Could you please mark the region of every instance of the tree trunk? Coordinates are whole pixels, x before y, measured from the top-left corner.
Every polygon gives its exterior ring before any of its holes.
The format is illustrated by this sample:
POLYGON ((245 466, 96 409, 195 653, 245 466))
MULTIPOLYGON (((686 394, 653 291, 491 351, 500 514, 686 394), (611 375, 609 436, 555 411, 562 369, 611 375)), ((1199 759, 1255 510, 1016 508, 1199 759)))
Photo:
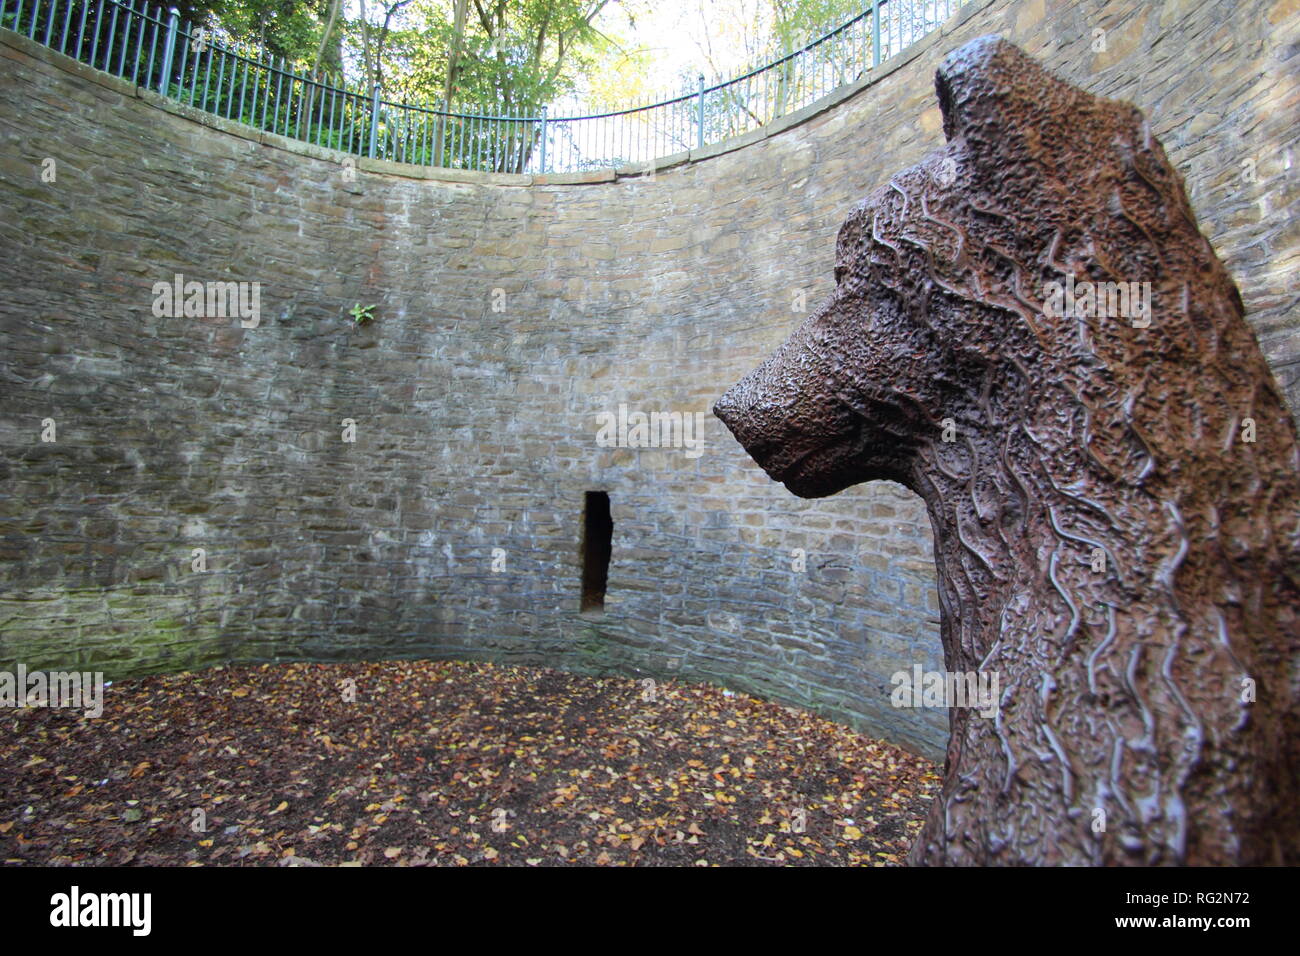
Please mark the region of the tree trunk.
MULTIPOLYGON (((451 112, 455 94, 457 74, 459 70, 468 9, 468 0, 455 0, 453 11, 453 29, 452 40, 447 53, 447 66, 442 93, 442 108, 444 112, 451 112)), ((444 140, 446 129, 446 116, 439 116, 435 125, 434 141, 435 147, 435 165, 444 166, 444 140)))

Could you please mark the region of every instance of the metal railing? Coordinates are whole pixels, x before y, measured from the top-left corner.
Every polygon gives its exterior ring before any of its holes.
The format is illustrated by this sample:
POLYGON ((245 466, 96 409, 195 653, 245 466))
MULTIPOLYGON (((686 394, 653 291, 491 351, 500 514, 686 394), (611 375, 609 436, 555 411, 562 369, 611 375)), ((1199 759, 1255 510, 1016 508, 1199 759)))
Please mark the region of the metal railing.
POLYGON ((855 80, 925 36, 968 0, 877 0, 852 19, 801 48, 742 75, 707 86, 702 75, 694 91, 630 109, 587 115, 493 115, 488 112, 463 112, 391 100, 343 78, 314 75, 260 52, 220 42, 207 30, 143 0, 0 0, 0 25, 89 65, 207 112, 260 129, 359 156, 451 168, 514 173, 571 172, 650 162, 750 132, 812 103, 855 80))

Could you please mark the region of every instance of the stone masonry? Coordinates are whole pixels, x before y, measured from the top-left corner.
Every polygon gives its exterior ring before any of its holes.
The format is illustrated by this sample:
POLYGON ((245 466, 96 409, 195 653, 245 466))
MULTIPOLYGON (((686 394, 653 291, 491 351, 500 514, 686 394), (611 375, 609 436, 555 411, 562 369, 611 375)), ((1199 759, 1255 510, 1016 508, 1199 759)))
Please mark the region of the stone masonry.
POLYGON ((0 32, 0 666, 96 668, 116 677, 238 661, 467 656, 601 673, 707 680, 818 711, 935 757, 948 737, 946 713, 889 706, 892 672, 942 669, 930 529, 919 499, 891 483, 863 485, 830 500, 798 501, 764 476, 708 411, 715 397, 774 348, 831 287, 835 231, 855 202, 943 141, 932 76, 944 53, 981 34, 1001 33, 1074 84, 1140 105, 1186 179, 1196 212, 1242 291, 1251 324, 1294 409, 1300 396, 1300 322, 1295 307, 1300 245, 1294 165, 1298 161, 1297 2, 986 2, 969 4, 939 31, 855 86, 762 132, 640 169, 532 177, 452 173, 344 157, 195 113, 0 32), (260 282, 260 321, 155 316, 153 286, 179 274, 187 280, 260 282), (628 411, 704 413, 703 449, 600 447, 597 415, 628 411), (609 493, 614 535, 604 611, 580 613, 583 493, 609 493), (375 321, 355 328, 347 311, 374 302, 375 321))

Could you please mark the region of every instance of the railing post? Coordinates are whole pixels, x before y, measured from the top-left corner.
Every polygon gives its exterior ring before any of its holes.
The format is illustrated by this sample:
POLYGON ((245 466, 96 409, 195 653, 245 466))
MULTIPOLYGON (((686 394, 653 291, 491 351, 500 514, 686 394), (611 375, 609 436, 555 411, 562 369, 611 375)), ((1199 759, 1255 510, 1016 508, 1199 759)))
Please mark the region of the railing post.
POLYGON ((173 7, 169 11, 169 17, 168 30, 164 50, 161 75, 159 81, 158 92, 163 95, 167 95, 179 24, 180 15, 178 9, 173 7))
POLYGON ((372 110, 369 135, 368 154, 371 159, 376 158, 378 122, 380 97, 379 86, 375 84, 372 97, 372 110))
POLYGON ((548 127, 548 106, 543 106, 541 110, 539 173, 546 173, 546 154, 548 127))
POLYGON ((704 106, 705 84, 705 76, 701 73, 698 77, 698 92, 697 96, 698 104, 698 117, 697 121, 698 131, 698 148, 703 148, 705 144, 705 111, 704 106))
POLYGON ((434 152, 430 165, 441 167, 446 165, 443 158, 448 115, 450 111, 448 102, 443 100, 440 104, 441 113, 436 115, 435 123, 434 152))
POLYGON ((873 68, 878 67, 881 61, 880 17, 879 0, 873 0, 872 7, 872 33, 873 55, 873 68))

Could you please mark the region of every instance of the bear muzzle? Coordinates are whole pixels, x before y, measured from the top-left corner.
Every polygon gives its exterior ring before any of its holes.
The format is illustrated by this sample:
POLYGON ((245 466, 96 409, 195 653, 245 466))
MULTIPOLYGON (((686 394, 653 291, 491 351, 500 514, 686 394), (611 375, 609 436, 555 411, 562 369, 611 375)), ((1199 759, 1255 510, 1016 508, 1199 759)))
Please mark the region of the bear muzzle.
POLYGON ((854 462, 863 449, 863 420, 840 401, 830 381, 808 372, 813 368, 808 353, 789 343, 721 396, 712 408, 756 463, 774 480, 783 483, 791 492, 802 497, 823 497, 861 480, 854 462))

